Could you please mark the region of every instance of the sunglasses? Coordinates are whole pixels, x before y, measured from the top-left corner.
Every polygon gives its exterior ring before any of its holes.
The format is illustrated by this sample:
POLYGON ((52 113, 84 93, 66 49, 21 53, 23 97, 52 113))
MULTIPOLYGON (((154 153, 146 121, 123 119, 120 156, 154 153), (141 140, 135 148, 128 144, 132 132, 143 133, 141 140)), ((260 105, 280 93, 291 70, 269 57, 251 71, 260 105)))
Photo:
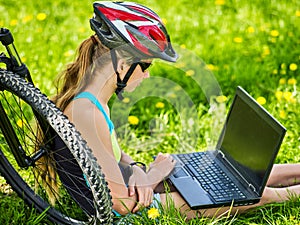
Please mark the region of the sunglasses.
POLYGON ((141 68, 142 72, 145 72, 151 65, 151 63, 143 62, 138 62, 138 64, 141 68))

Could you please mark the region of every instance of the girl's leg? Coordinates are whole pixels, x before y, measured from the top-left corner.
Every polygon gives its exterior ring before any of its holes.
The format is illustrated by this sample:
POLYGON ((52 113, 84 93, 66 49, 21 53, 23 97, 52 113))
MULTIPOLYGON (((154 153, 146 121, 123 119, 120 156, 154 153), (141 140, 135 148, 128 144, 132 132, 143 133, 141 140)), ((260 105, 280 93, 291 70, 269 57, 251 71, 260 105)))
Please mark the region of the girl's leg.
POLYGON ((272 187, 285 187, 293 185, 300 184, 300 164, 275 164, 271 172, 269 179, 267 183, 267 186, 272 187))
POLYGON ((178 192, 172 192, 164 194, 164 193, 160 194, 163 207, 169 207, 170 201, 172 205, 173 203, 175 208, 180 209, 181 212, 186 215, 188 219, 193 218, 197 216, 212 217, 216 217, 225 216, 229 214, 234 215, 232 214, 242 213, 250 209, 252 209, 258 206, 262 206, 269 203, 279 202, 283 202, 289 200, 294 196, 300 196, 300 185, 289 186, 291 187, 281 188, 274 188, 266 187, 263 193, 263 195, 259 203, 251 205, 243 206, 232 207, 228 206, 224 207, 198 210, 191 210, 186 203, 182 198, 178 192))

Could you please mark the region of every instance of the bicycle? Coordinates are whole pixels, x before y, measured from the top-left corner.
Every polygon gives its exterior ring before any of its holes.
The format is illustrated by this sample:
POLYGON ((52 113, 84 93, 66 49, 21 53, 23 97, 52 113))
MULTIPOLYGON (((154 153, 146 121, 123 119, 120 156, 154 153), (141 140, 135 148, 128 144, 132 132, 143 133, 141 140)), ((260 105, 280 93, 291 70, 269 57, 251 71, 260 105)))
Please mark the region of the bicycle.
POLYGON ((13 36, 7 28, 0 28, 0 40, 8 54, 0 53, 0 63, 7 68, 0 68, 0 166, 0 172, 12 189, 31 206, 35 207, 39 213, 46 212, 47 218, 54 223, 63 224, 109 224, 113 222, 112 203, 108 187, 101 169, 91 151, 76 129, 56 106, 33 83, 32 78, 26 66, 21 60, 15 47, 13 36), (68 165, 76 165, 76 171, 69 171, 68 165))

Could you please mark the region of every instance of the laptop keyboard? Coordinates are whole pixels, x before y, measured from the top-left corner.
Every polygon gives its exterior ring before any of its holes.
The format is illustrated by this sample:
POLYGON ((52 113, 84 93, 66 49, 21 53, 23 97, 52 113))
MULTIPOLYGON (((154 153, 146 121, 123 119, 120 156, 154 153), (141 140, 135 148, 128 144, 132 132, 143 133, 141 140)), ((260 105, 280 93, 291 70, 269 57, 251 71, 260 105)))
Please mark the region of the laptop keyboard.
POLYGON ((204 152, 195 152, 197 153, 185 154, 179 154, 177 155, 184 163, 187 168, 192 172, 195 177, 199 182, 203 189, 207 192, 213 197, 215 201, 219 202, 227 200, 238 199, 243 199, 247 197, 243 194, 240 190, 217 164, 217 163, 213 161, 209 155, 204 152))

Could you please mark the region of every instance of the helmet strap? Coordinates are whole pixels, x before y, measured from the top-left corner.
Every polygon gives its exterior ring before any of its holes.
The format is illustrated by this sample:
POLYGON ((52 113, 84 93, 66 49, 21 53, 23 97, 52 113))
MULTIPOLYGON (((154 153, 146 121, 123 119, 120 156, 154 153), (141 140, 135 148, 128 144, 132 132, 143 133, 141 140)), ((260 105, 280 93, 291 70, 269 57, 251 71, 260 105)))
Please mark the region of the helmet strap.
MULTIPOLYGON (((126 74, 125 75, 123 80, 121 80, 119 72, 117 70, 117 58, 116 53, 114 49, 111 50, 111 55, 113 67, 117 76, 117 88, 115 91, 119 99, 119 100, 123 100, 124 97, 122 95, 123 92, 125 87, 127 86, 127 83, 130 77, 138 64, 137 62, 133 63, 130 67, 126 74)), ((137 61, 139 60, 134 60, 137 61)))

